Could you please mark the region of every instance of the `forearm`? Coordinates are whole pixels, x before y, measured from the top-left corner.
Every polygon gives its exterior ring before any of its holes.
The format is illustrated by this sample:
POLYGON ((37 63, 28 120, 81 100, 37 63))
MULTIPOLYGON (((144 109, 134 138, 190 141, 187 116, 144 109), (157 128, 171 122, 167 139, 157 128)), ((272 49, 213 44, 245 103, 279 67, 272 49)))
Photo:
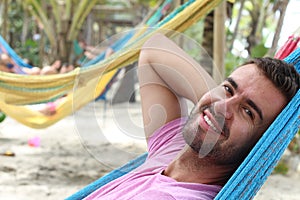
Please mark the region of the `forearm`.
MULTIPOLYGON (((213 80, 209 75, 197 62, 174 43, 164 36, 160 34, 157 34, 149 39, 143 46, 140 56, 139 62, 139 66, 146 66, 151 67, 164 82, 167 87, 171 90, 179 97, 183 97, 190 100, 191 100, 195 105, 205 92, 216 86, 215 82, 213 80)), ((149 82, 151 78, 144 78, 141 84, 149 82)))

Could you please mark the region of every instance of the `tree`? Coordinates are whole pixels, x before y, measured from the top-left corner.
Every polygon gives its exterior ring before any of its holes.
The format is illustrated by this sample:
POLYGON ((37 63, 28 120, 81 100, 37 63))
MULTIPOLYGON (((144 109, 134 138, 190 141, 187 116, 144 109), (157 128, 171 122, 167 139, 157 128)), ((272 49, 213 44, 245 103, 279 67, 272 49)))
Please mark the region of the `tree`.
POLYGON ((28 10, 35 19, 40 26, 44 32, 47 38, 47 42, 49 43, 53 60, 58 59, 62 60, 63 62, 67 62, 71 63, 74 61, 71 60, 72 56, 70 56, 73 52, 73 42, 77 37, 82 26, 86 18, 93 7, 98 1, 96 0, 67 0, 61 1, 53 0, 47 1, 49 2, 38 0, 24 0, 23 2, 24 8, 28 10))
POLYGON ((280 13, 280 14, 279 18, 275 31, 274 37, 272 43, 272 45, 268 52, 269 57, 274 55, 277 48, 280 34, 282 29, 284 17, 285 17, 286 10, 289 2, 289 0, 283 0, 281 1, 277 1, 275 5, 274 6, 273 11, 275 12, 277 9, 280 13))
MULTIPOLYGON (((229 39, 230 42, 229 47, 229 51, 231 51, 233 47, 234 40, 236 39, 238 31, 239 25, 242 15, 243 7, 244 9, 245 0, 240 0, 240 6, 237 17, 236 22, 232 36, 233 37, 229 39)), ((231 15, 230 15, 231 17, 233 16, 231 15)))
POLYGON ((4 0, 3 3, 3 8, 1 8, 2 13, 3 11, 1 18, 2 18, 2 22, 1 35, 5 38, 7 39, 8 27, 8 0, 4 0))
MULTIPOLYGON (((205 54, 207 55, 202 55, 201 61, 201 65, 205 68, 207 72, 213 75, 213 63, 211 58, 214 58, 214 42, 215 42, 220 38, 215 38, 214 29, 216 9, 207 15, 204 20, 204 27, 202 45, 205 50, 206 50, 205 54)), ((226 18, 231 19, 231 15, 233 4, 230 2, 225 2, 224 5, 226 9, 226 18)), ((225 15, 225 12, 222 13, 225 15)), ((225 50, 224 48, 224 52, 225 54, 225 50)), ((220 66, 218 67, 222 67, 224 66, 220 66)))
MULTIPOLYGON (((265 47, 266 38, 273 32, 275 32, 275 36, 273 41, 273 45, 272 50, 277 45, 278 39, 275 38, 281 33, 281 24, 285 14, 285 10, 288 4, 289 0, 247 0, 245 1, 241 0, 239 5, 237 4, 239 12, 238 17, 238 23, 236 24, 231 43, 232 42, 237 41, 244 45, 249 57, 254 57, 265 56, 269 49, 265 47), (279 12, 280 16, 275 14, 279 12), (267 34, 264 32, 268 32, 267 34)), ((271 55, 272 51, 268 54, 271 55)))

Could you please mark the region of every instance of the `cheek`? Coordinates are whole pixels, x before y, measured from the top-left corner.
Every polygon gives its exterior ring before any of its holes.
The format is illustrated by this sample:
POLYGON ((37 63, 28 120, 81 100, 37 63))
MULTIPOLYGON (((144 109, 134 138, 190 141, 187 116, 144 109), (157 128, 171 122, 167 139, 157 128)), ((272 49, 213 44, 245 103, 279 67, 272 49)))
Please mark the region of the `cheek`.
POLYGON ((233 140, 239 143, 245 143, 249 142, 249 139, 251 139, 251 132, 252 134, 254 130, 253 125, 251 125, 248 123, 244 121, 239 121, 237 120, 231 124, 230 131, 230 136, 231 140, 233 140))
POLYGON ((246 126, 242 126, 240 129, 240 134, 245 135, 249 132, 249 128, 246 126))

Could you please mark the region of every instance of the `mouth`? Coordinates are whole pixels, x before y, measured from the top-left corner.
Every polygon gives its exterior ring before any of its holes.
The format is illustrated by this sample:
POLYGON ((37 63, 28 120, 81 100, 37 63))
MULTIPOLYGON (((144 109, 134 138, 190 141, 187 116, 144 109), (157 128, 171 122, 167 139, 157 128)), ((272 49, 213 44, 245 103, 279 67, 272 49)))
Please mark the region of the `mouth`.
POLYGON ((201 114, 202 114, 203 118, 202 124, 200 123, 199 125, 205 128, 207 132, 209 129, 211 130, 215 133, 219 135, 222 135, 227 138, 229 134, 228 128, 227 127, 224 121, 226 119, 222 118, 221 120, 220 116, 217 120, 210 111, 209 108, 207 108, 203 110, 201 114), (222 127, 224 128, 221 128, 222 127))
POLYGON ((204 114, 204 118, 203 116, 205 122, 211 127, 209 128, 212 128, 215 132, 219 132, 215 125, 214 125, 207 115, 204 114))

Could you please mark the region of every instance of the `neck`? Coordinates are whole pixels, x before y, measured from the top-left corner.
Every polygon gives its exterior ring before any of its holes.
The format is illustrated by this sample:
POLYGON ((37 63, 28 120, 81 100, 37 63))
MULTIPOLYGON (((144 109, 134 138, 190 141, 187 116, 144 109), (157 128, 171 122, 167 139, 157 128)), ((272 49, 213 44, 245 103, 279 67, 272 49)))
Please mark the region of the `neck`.
POLYGON ((198 154, 189 147, 186 147, 183 152, 179 156, 179 157, 169 164, 169 166, 164 170, 163 174, 176 180, 180 182, 188 182, 205 184, 214 185, 219 185, 223 186, 226 183, 237 167, 236 165, 218 165, 213 162, 211 158, 207 157, 207 156, 203 158, 199 158, 198 154))

